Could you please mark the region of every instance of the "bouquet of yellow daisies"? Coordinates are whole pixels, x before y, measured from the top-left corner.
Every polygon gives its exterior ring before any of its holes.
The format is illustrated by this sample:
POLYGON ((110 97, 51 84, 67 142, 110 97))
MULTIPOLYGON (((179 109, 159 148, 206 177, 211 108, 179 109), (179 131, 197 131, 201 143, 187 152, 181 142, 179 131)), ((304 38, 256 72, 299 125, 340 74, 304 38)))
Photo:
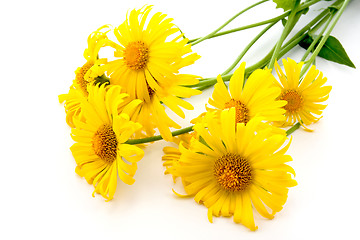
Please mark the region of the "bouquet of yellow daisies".
POLYGON ((234 222, 242 224, 252 230, 256 230, 253 213, 254 209, 264 217, 270 219, 284 207, 290 187, 296 186, 295 170, 287 164, 293 158, 286 154, 291 142, 290 134, 299 128, 312 131, 310 125, 321 119, 331 88, 326 85, 327 78, 313 65, 317 56, 352 67, 354 66, 338 40, 330 34, 350 0, 326 1, 328 7, 319 9, 317 16, 304 23, 302 18, 310 8, 316 8, 320 0, 292 1, 272 0, 285 11, 280 15, 271 19, 229 30, 223 31, 225 26, 242 14, 255 8, 268 0, 262 0, 242 10, 214 31, 203 37, 188 39, 166 14, 152 11, 152 5, 129 11, 123 23, 115 27, 108 25, 102 26, 88 36, 83 65, 78 67, 68 93, 59 95, 59 101, 64 104, 67 123, 71 129, 71 136, 75 143, 70 148, 76 163, 76 173, 94 186, 93 196, 99 194, 108 201, 113 199, 118 179, 127 184, 133 184, 138 162, 144 157, 144 148, 151 147, 152 142, 162 140, 175 143, 177 147, 171 146, 165 147, 162 159, 166 174, 170 174, 175 182, 179 178, 187 195, 173 193, 180 197, 193 197, 196 202, 208 207, 208 218, 211 223, 213 216, 233 216, 234 222), (205 78, 192 73, 182 73, 190 65, 194 64, 201 57, 193 51, 194 46, 215 37, 225 36, 229 34, 260 26, 265 26, 245 48, 231 66, 218 76, 205 78), (278 23, 283 25, 283 30, 270 52, 264 54, 264 58, 249 67, 241 60, 258 39, 278 23), (185 119, 184 109, 191 110, 195 108, 185 99, 201 94, 203 89, 213 87, 213 93, 206 106, 206 112, 202 112, 186 126, 182 127, 167 115, 166 108, 185 119), (298 44, 304 49, 303 58, 297 62, 290 58, 282 58, 298 44), (107 56, 102 53, 104 48, 111 49, 112 55, 107 56), (298 21, 304 25, 301 29, 293 30, 298 21))

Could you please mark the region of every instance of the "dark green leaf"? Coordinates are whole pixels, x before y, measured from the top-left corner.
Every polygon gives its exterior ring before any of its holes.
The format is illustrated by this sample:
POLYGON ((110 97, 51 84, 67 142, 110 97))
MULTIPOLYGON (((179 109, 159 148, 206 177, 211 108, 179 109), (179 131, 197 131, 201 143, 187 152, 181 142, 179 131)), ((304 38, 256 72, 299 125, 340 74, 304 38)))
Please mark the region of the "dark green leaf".
MULTIPOLYGON (((322 48, 319 53, 318 56, 330 61, 345 65, 350 67, 355 68, 355 66, 350 59, 347 54, 345 50, 339 41, 335 37, 331 36, 330 35, 322 48)), ((298 44, 302 47, 306 49, 310 46, 313 41, 313 38, 309 35, 308 35, 298 44)), ((315 48, 318 47, 316 43, 315 48)))

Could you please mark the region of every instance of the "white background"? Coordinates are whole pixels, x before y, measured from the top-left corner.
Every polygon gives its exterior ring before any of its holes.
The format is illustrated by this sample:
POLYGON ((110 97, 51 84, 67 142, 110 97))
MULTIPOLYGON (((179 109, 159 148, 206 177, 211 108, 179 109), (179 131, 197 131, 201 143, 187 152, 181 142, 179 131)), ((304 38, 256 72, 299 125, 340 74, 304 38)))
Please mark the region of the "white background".
MULTIPOLYGON (((97 239, 107 238, 118 239, 155 237, 161 239, 322 239, 333 237, 351 239, 359 237, 358 225, 359 221, 359 135, 360 43, 360 1, 353 0, 332 33, 340 40, 357 69, 318 59, 317 66, 328 78, 328 82, 333 88, 323 119, 311 127, 316 130, 312 133, 299 130, 293 134, 293 141, 289 151, 294 160, 291 164, 295 168, 298 185, 290 190, 288 200, 282 211, 272 220, 266 220, 256 213, 255 221, 259 228, 256 232, 251 232, 244 226, 233 223, 232 218, 214 218, 213 225, 207 221, 207 209, 192 199, 180 199, 172 193, 172 187, 182 193, 182 186, 174 185, 170 176, 163 174, 164 170, 161 159, 163 146, 170 145, 162 140, 145 149, 145 156, 138 165, 134 186, 119 183, 114 199, 108 203, 100 196, 92 197, 93 186, 75 174, 75 163, 69 148, 73 143, 69 136, 70 128, 66 125, 64 109, 58 102, 58 95, 67 92, 75 75, 73 71, 84 63, 83 54, 87 37, 93 30, 105 24, 117 25, 124 21, 127 10, 141 7, 145 4, 155 4, 154 10, 167 13, 190 39, 207 34, 252 2, 248 0, 228 1, 117 1, 22 1, 2 4, 0 48, 1 84, 0 102, 1 106, 1 179, 0 215, 3 222, 0 226, 0 233, 7 239, 62 239, 66 238, 97 239)), ((184 71, 206 77, 213 77, 225 70, 243 48, 262 27, 203 42, 192 48, 203 57, 184 71)), ((279 15, 282 11, 269 2, 242 16, 228 27, 237 27, 279 15)), ((282 27, 279 23, 254 48, 245 58, 249 66, 265 55, 280 35, 282 27)), ((184 127, 189 126, 189 120, 201 113, 212 91, 211 89, 189 100, 195 107, 195 111, 187 111, 186 119, 176 120, 184 127)), ((298 61, 305 51, 298 47, 287 55, 298 61)), ((310 11, 309 15, 313 16, 319 11, 310 11)))

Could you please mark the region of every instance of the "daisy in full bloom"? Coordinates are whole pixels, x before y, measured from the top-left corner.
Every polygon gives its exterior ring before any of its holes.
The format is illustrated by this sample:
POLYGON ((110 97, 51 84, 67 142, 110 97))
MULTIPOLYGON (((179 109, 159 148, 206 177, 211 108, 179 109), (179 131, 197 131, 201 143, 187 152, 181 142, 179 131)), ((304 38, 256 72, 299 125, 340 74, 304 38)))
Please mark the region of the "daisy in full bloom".
POLYGON ((98 59, 98 53, 101 47, 105 45, 105 39, 107 39, 106 33, 110 31, 108 26, 103 26, 90 34, 87 41, 88 45, 84 52, 84 56, 86 63, 82 67, 78 67, 75 72, 75 78, 67 94, 63 94, 59 95, 59 99, 60 103, 65 102, 64 106, 66 114, 66 121, 70 127, 74 127, 73 118, 75 116, 79 116, 81 112, 80 103, 82 100, 88 96, 87 86, 90 84, 94 84, 96 78, 104 74, 104 70, 100 66, 106 62, 106 59, 98 59))
POLYGON ((290 140, 284 147, 287 137, 281 134, 272 134, 270 128, 265 129, 259 128, 260 118, 253 118, 246 123, 236 123, 236 112, 235 107, 221 112, 220 124, 215 113, 205 115, 206 126, 202 123, 195 124, 194 129, 199 139, 192 138, 188 148, 184 147, 180 144, 181 157, 173 171, 175 175, 181 177, 185 183, 184 188, 188 196, 193 196, 196 202, 204 204, 208 209, 208 218, 212 223, 212 216, 233 216, 234 222, 242 224, 252 230, 256 230, 253 213, 253 208, 257 210, 262 216, 270 219, 274 218, 275 213, 280 211, 287 200, 288 188, 298 184, 291 177, 296 174, 293 169, 285 163, 293 160, 290 156, 285 154, 290 144, 290 140))
POLYGON ((328 78, 323 77, 323 73, 318 70, 313 65, 302 80, 300 80, 300 73, 304 62, 297 63, 289 57, 287 60, 283 59, 283 63, 285 71, 285 75, 276 61, 275 68, 280 81, 275 83, 282 90, 279 99, 287 101, 287 104, 283 107, 286 111, 285 113, 286 119, 278 124, 285 126, 293 125, 297 120, 305 129, 309 130, 304 126, 318 121, 322 112, 327 106, 323 104, 320 104, 328 99, 332 86, 323 86, 326 82, 328 78))
MULTIPOLYGON (((137 162, 143 157, 144 153, 140 148, 124 143, 142 126, 138 123, 130 121, 128 114, 125 110, 119 114, 119 105, 127 94, 121 94, 121 86, 88 85, 87 89, 89 94, 87 100, 80 102, 84 121, 74 117, 74 127, 71 132, 71 136, 76 143, 70 148, 77 164, 76 173, 87 180, 89 184, 93 184, 95 188, 94 192, 102 195, 106 199, 110 201, 113 197, 116 189, 118 176, 125 184, 134 184, 133 177, 137 169, 137 162)), ((129 108, 128 111, 133 111, 129 108)))
MULTIPOLYGON (((230 80, 229 87, 229 92, 220 75, 217 77, 217 83, 214 87, 214 91, 212 95, 212 99, 209 99, 209 104, 216 108, 216 110, 220 110, 228 109, 232 107, 236 108, 236 122, 247 124, 250 120, 256 116, 260 116, 265 120, 270 122, 275 121, 281 121, 285 119, 283 115, 286 111, 282 108, 287 102, 282 100, 276 100, 280 93, 280 90, 272 85, 275 79, 272 75, 270 70, 266 69, 265 70, 259 69, 255 71, 250 75, 245 84, 244 85, 245 63, 242 63, 238 69, 234 73, 230 80)), ((208 112, 213 110, 208 108, 208 112)))
POLYGON ((110 84, 115 85, 121 85, 126 93, 128 93, 132 99, 139 99, 143 101, 138 113, 138 117, 137 121, 143 125, 147 134, 151 136, 154 132, 154 128, 158 128, 165 140, 171 140, 172 138, 169 127, 180 128, 180 126, 167 116, 164 105, 168 107, 180 117, 185 117, 181 107, 189 110, 193 109, 192 105, 182 99, 190 97, 201 93, 200 91, 184 86, 198 83, 198 76, 187 74, 180 74, 179 70, 184 67, 194 63, 199 57, 196 53, 191 53, 191 47, 188 43, 188 39, 184 38, 180 31, 165 14, 158 12, 149 17, 152 6, 147 6, 139 10, 133 10, 129 13, 125 22, 113 30, 118 43, 109 40, 108 45, 115 49, 115 60, 106 63, 106 70, 110 77, 110 84))

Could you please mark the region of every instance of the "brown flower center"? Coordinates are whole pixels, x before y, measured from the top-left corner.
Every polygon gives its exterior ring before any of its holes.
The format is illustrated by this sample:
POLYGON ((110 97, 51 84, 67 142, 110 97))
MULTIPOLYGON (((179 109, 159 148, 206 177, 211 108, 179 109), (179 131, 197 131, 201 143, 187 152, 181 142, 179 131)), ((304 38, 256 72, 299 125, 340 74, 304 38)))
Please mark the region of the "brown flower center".
POLYGON ((251 167, 245 158, 241 157, 237 154, 227 153, 221 157, 216 160, 214 166, 214 175, 220 186, 227 190, 232 192, 245 190, 250 184, 252 179, 251 167))
POLYGON ((76 75, 76 79, 75 77, 76 82, 79 86, 80 88, 83 92, 86 97, 88 94, 87 88, 87 84, 90 83, 84 78, 86 73, 87 73, 94 64, 94 62, 92 61, 87 61, 83 66, 78 69, 77 68, 76 75))
POLYGON ((146 67, 146 65, 148 61, 149 55, 149 51, 148 49, 143 42, 139 41, 135 41, 137 42, 130 42, 126 47, 124 51, 124 58, 123 58, 127 66, 131 69, 136 70, 140 70, 146 67))
POLYGON ((287 111, 292 112, 296 111, 303 106, 303 97, 295 90, 288 90, 284 92, 283 92, 280 97, 281 100, 286 100, 287 102, 287 103, 283 108, 287 111))
POLYGON ((233 107, 235 107, 236 111, 236 123, 244 123, 246 124, 250 119, 249 115, 249 111, 245 104, 241 103, 239 100, 231 99, 229 102, 225 103, 225 108, 227 109, 233 107))
POLYGON ((108 163, 112 163, 116 158, 117 154, 117 148, 118 142, 115 133, 110 125, 102 125, 96 132, 93 137, 92 145, 95 153, 98 156, 103 160, 108 163))

